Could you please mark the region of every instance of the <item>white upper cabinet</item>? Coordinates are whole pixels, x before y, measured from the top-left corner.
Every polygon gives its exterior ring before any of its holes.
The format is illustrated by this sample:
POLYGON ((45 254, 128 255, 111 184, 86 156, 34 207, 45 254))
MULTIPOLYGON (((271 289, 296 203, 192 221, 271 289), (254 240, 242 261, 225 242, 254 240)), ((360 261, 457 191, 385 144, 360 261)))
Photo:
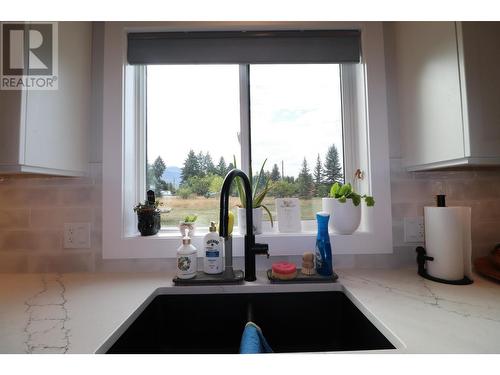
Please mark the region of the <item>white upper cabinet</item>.
POLYGON ((404 166, 409 170, 422 170, 469 165, 500 165, 500 22, 397 22, 394 26, 396 62, 395 74, 397 83, 404 166))
POLYGON ((58 90, 38 90, 28 89, 20 91, 0 90, 0 173, 18 173, 22 172, 72 176, 86 175, 88 167, 88 160, 91 84, 91 54, 92 24, 88 22, 58 22, 58 90))

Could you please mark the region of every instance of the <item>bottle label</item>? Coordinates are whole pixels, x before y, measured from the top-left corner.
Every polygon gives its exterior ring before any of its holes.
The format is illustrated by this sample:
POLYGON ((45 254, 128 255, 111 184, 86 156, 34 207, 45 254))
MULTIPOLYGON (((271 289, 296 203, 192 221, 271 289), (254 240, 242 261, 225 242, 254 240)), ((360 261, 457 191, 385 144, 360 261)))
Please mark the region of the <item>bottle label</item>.
POLYGON ((317 240, 315 250, 315 254, 316 270, 318 274, 325 276, 329 276, 333 274, 331 252, 331 248, 329 242, 317 240))
POLYGON ((320 250, 319 249, 317 244, 315 250, 315 255, 316 267, 317 269, 321 269, 323 265, 323 261, 320 250))
POLYGON ((219 253, 220 254, 218 249, 207 248, 205 252, 205 256, 208 258, 215 258, 219 257, 219 253))
POLYGON ((177 267, 180 272, 184 274, 188 274, 194 272, 194 269, 195 263, 193 260, 193 256, 191 255, 182 255, 184 256, 179 256, 177 260, 177 267))
POLYGON ((221 252, 219 246, 220 241, 217 239, 211 239, 206 241, 204 267, 204 271, 209 274, 216 274, 222 272, 222 261, 221 252))

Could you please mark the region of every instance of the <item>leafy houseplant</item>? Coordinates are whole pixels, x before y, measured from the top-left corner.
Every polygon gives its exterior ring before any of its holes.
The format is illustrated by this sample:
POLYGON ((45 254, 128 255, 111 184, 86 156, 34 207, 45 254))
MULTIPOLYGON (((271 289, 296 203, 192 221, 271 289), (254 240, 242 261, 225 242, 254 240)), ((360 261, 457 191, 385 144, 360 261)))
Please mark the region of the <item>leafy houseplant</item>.
POLYGON ((328 212, 330 215, 329 228, 335 232, 341 234, 353 234, 359 226, 361 219, 361 208, 360 204, 363 199, 368 207, 374 206, 375 202, 373 196, 361 195, 354 191, 350 183, 342 185, 337 182, 332 185, 330 190, 329 197, 322 199, 323 211, 328 212))
MULTIPOLYGON (((157 234, 160 229, 161 225, 161 212, 159 208, 157 208, 163 204, 159 200, 155 200, 154 196, 154 192, 151 190, 147 192, 149 198, 143 203, 139 203, 132 209, 137 213, 138 219, 138 229, 142 236, 148 236, 157 234)), ((166 208, 165 212, 169 212, 171 210, 166 208)))
MULTIPOLYGON (((271 179, 264 174, 264 169, 267 159, 265 159, 261 167, 255 184, 251 176, 252 203, 254 227, 254 233, 257 234, 262 233, 262 213, 261 208, 265 210, 267 213, 271 222, 271 226, 273 226, 273 218, 269 209, 262 203, 268 192, 272 189, 271 179)), ((240 178, 236 178, 237 189, 240 200, 238 215, 238 220, 240 231, 243 231, 243 223, 246 229, 246 218, 245 214, 246 204, 246 197, 242 182, 240 178)), ((236 159, 233 155, 234 166, 237 168, 236 159)))
POLYGON ((179 222, 179 228, 182 236, 186 235, 185 234, 185 231, 187 228, 188 232, 188 236, 191 237, 195 234, 195 227, 196 229, 195 223, 198 217, 196 214, 191 214, 186 216, 185 215, 184 220, 183 220, 179 222))
POLYGON ((350 183, 342 185, 337 182, 332 185, 329 193, 329 197, 337 199, 341 203, 346 203, 347 199, 351 199, 353 204, 356 206, 360 205, 362 199, 364 199, 368 207, 374 206, 375 202, 374 198, 372 196, 362 195, 362 196, 354 191, 350 183))

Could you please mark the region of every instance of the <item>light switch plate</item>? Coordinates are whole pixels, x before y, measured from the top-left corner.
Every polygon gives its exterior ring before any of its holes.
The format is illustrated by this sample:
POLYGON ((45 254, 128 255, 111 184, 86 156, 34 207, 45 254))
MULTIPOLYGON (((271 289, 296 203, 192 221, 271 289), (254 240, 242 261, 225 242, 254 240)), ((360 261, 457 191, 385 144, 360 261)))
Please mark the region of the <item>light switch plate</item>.
POLYGON ((64 248, 90 248, 90 223, 64 223, 64 248))
POLYGON ((404 218, 404 242, 411 243, 419 243, 424 242, 424 221, 422 216, 417 217, 408 217, 404 218))

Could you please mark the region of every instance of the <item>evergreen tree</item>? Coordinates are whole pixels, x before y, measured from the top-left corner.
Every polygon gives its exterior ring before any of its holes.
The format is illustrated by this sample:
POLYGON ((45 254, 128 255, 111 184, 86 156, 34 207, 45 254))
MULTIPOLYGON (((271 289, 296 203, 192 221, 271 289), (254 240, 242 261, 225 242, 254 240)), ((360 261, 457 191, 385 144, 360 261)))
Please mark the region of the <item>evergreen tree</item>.
POLYGON ((336 182, 340 182, 343 183, 343 175, 342 168, 339 161, 338 151, 335 145, 332 145, 328 150, 325 160, 324 165, 324 176, 325 180, 324 182, 330 185, 336 182))
POLYGON ((314 196, 320 196, 319 191, 320 193, 320 187, 322 186, 323 182, 323 170, 320 156, 318 153, 316 166, 315 166, 313 175, 314 191, 314 196))
POLYGON ((222 177, 226 177, 225 176, 227 173, 227 166, 224 157, 219 158, 219 162, 216 167, 216 174, 217 174, 222 177))
POLYGON ((201 176, 202 172, 198 157, 196 155, 193 150, 190 150, 187 157, 184 162, 184 166, 181 171, 181 176, 182 182, 180 183, 185 184, 189 178, 196 176, 201 176))
POLYGON ((159 180, 160 180, 166 168, 166 166, 161 156, 158 156, 154 162, 152 166, 152 170, 155 177, 159 180))
POLYGON ((148 186, 154 190, 156 195, 160 196, 162 190, 168 190, 167 184, 162 178, 164 172, 166 168, 166 166, 162 158, 158 156, 152 165, 148 165, 147 174, 147 182, 148 186))
POLYGON ((313 178, 309 170, 306 159, 304 158, 301 171, 298 176, 297 182, 298 188, 298 194, 300 198, 309 199, 312 197, 313 183, 313 178))
POLYGON ((215 171, 215 166, 213 162, 212 158, 209 152, 205 152, 207 153, 202 157, 202 164, 201 162, 202 169, 205 175, 214 174, 215 174, 216 170, 215 171))
POLYGON ((199 151, 199 152, 196 157, 198 162, 199 168, 199 175, 197 175, 201 177, 205 176, 205 156, 202 151, 199 151))
POLYGON ((232 162, 230 162, 227 168, 226 174, 233 169, 234 169, 234 166, 232 162))
POLYGON ((272 181, 278 181, 281 177, 281 175, 277 164, 274 164, 271 173, 270 177, 272 181))

